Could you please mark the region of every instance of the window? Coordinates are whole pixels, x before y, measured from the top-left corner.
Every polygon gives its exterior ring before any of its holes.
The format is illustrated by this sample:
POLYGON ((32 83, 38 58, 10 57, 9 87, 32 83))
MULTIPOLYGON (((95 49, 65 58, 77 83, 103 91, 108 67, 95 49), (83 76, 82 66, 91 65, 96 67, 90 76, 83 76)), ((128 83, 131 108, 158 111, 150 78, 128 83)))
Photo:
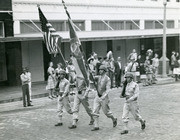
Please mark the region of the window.
MULTIPOLYGON (((108 30, 108 26, 104 23, 102 22, 104 21, 92 21, 92 25, 90 26, 92 26, 92 30, 108 30)), ((105 21, 106 23, 108 22, 106 21, 105 21)))
POLYGON ((109 25, 115 30, 123 30, 124 28, 124 22, 122 21, 109 21, 109 25))
POLYGON ((161 20, 162 21, 157 20, 159 21, 155 21, 155 29, 162 29, 163 27, 163 21, 161 20))
POLYGON ((110 26, 111 27, 112 27, 113 30, 135 30, 139 29, 139 21, 105 21, 108 25, 107 25, 102 21, 92 21, 92 30, 111 30, 110 26), (109 24, 110 27, 108 27, 109 24))
POLYGON ((128 30, 134 30, 139 29, 138 25, 139 27, 139 21, 125 21, 125 29, 128 30))
MULTIPOLYGON (((28 21, 29 22, 21 22, 20 29, 22 34, 23 33, 29 33, 40 32, 34 24, 28 21)), ((69 29, 68 30, 68 25, 67 21, 49 21, 52 25, 55 30, 58 31, 68 31, 69 29)), ((85 26, 84 21, 73 21, 76 26, 82 31, 85 30, 85 26)), ((41 23, 39 22, 33 22, 38 26, 41 30, 41 23)))
MULTIPOLYGON (((76 25, 75 26, 76 31, 80 31, 78 30, 84 31, 85 29, 85 22, 83 21, 74 21, 72 22, 76 25)), ((69 31, 69 26, 67 21, 66 23, 66 27, 64 31, 69 31)))
POLYGON ((0 37, 4 37, 4 26, 3 22, 0 21, 0 37))
MULTIPOLYGON (((163 27, 163 21, 161 20, 157 20, 159 21, 145 21, 145 29, 162 29, 163 27)), ((167 28, 174 28, 174 21, 172 20, 168 20, 167 23, 167 28)))
POLYGON ((173 20, 171 21, 167 21, 167 28, 174 28, 174 21, 173 20))
MULTIPOLYGON (((29 33, 40 32, 35 25, 32 24, 34 23, 28 22, 21 22, 20 25, 20 32, 23 33, 29 33)), ((33 22, 38 26, 41 30, 41 26, 40 22, 33 22)))

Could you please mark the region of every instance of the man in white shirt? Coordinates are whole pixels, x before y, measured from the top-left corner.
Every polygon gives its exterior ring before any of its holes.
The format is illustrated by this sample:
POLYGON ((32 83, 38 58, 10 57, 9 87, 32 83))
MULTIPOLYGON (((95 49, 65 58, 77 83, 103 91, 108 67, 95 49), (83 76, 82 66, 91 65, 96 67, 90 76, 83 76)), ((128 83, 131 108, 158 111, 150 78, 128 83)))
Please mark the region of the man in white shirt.
POLYGON ((31 74, 28 67, 26 67, 26 74, 29 78, 29 84, 28 82, 29 88, 29 90, 30 102, 32 102, 31 98, 32 92, 31 88, 32 86, 31 78, 31 74))
POLYGON ((22 82, 22 86, 23 100, 23 105, 25 108, 27 104, 27 106, 32 106, 30 102, 29 89, 29 85, 30 79, 28 75, 27 74, 26 68, 23 68, 23 72, 20 76, 21 82, 22 82), (26 103, 26 99, 27 97, 27 101, 26 103))

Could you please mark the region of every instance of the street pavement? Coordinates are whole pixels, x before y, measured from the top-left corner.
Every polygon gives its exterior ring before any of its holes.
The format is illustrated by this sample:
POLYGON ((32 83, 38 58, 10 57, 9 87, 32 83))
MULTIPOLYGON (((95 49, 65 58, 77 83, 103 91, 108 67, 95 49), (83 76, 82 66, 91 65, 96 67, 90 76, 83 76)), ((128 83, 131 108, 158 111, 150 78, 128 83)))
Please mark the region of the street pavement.
MULTIPOLYGON (((122 140, 180 140, 180 123, 179 119, 180 115, 180 105, 179 107, 180 99, 180 82, 167 84, 155 85, 144 87, 140 86, 140 98, 139 96, 140 113, 146 121, 146 129, 142 131, 140 128, 140 123, 134 120, 130 113, 129 129, 129 133, 126 135, 121 135, 122 125, 121 119, 124 100, 119 98, 119 96, 121 89, 116 88, 112 89, 109 95, 111 100, 110 105, 111 110, 118 119, 118 125, 114 128, 111 120, 105 116, 101 109, 100 116, 100 130, 93 132, 91 130, 92 126, 88 125, 90 119, 82 105, 81 106, 79 114, 79 119, 78 124, 76 129, 72 130, 68 129, 68 126, 70 126, 72 121, 72 116, 68 114, 64 111, 63 121, 63 126, 59 127, 55 127, 54 124, 56 124, 58 119, 56 110, 57 106, 56 99, 51 100, 46 97, 34 99, 32 103, 35 106, 23 108, 21 101, 0 104, 0 140, 64 140, 122 140)), ((94 94, 93 91, 90 95, 90 105, 93 106, 93 100, 94 94)), ((71 96, 71 102, 73 102, 73 96, 71 96)))

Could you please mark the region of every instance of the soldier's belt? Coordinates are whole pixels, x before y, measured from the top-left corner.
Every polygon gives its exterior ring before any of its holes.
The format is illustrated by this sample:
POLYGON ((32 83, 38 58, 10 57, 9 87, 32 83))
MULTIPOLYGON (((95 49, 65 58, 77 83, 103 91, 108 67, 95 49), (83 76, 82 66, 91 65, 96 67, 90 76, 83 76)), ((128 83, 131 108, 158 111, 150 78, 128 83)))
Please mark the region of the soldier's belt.
POLYGON ((61 96, 62 96, 64 92, 58 92, 58 95, 61 96))
POLYGON ((78 94, 82 94, 82 91, 78 91, 78 94))

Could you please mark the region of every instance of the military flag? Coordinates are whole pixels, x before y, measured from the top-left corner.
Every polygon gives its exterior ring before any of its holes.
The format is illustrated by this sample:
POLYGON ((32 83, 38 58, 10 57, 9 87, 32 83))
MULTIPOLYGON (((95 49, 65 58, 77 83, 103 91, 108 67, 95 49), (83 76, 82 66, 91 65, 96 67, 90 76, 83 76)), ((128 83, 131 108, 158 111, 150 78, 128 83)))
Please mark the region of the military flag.
POLYGON ((77 35, 73 21, 71 19, 69 12, 67 11, 67 7, 65 5, 64 1, 62 0, 62 2, 66 11, 66 13, 68 17, 69 30, 70 36, 70 49, 73 56, 72 59, 72 61, 75 67, 77 75, 77 77, 82 78, 86 81, 87 86, 89 86, 89 80, 88 71, 85 64, 85 59, 84 61, 83 55, 80 49, 81 43, 77 35))

